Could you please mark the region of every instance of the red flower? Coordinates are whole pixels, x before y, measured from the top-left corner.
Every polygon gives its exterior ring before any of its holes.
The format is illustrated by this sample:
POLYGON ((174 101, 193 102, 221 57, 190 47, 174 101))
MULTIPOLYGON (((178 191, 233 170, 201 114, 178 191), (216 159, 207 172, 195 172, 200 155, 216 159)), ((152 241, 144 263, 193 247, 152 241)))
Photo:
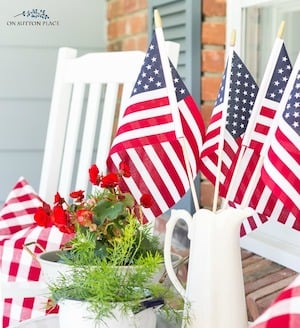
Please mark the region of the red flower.
POLYGON ((120 162, 119 166, 120 174, 123 176, 129 178, 127 177, 131 177, 131 174, 129 166, 127 163, 122 161, 123 162, 120 162))
POLYGON ((76 202, 81 202, 84 198, 84 191, 80 190, 76 191, 74 191, 70 193, 70 197, 76 200, 76 202))
POLYGON ((61 232, 70 234, 75 232, 75 228, 71 222, 70 221, 69 217, 69 213, 63 209, 64 208, 60 205, 55 205, 53 208, 53 212, 52 217, 54 225, 58 228, 61 232))
POLYGON ((99 170, 96 164, 94 164, 90 167, 89 172, 89 178, 90 182, 94 185, 99 185, 100 181, 99 170))
POLYGON ((153 201, 152 197, 148 194, 143 194, 140 199, 140 204, 145 208, 150 208, 152 206, 153 202, 153 201))
POLYGON ((113 173, 109 173, 101 178, 101 182, 100 186, 103 188, 112 188, 116 187, 119 183, 119 176, 117 174, 113 173))
POLYGON ((62 205, 65 201, 65 199, 64 198, 60 196, 59 192, 57 192, 54 197, 54 202, 55 204, 59 204, 62 205))
POLYGON ((65 226, 61 225, 63 226, 58 227, 59 231, 61 231, 63 233, 71 234, 75 233, 75 227, 73 226, 65 226))
MULTIPOLYGON (((99 174, 99 170, 96 164, 92 165, 89 170, 89 179, 92 184, 107 190, 97 192, 95 195, 90 195, 85 201, 84 196, 85 191, 81 190, 73 191, 68 195, 73 199, 70 204, 57 192, 54 197, 54 203, 53 207, 45 203, 34 213, 34 218, 38 226, 49 227, 54 226, 64 233, 76 233, 76 230, 82 231, 86 230, 93 231, 97 233, 102 233, 98 226, 105 226, 106 222, 102 223, 98 222, 97 217, 103 204, 107 207, 107 202, 102 202, 103 199, 113 202, 122 202, 131 211, 139 217, 141 214, 140 209, 137 205, 133 197, 127 193, 123 193, 119 185, 121 177, 127 178, 131 176, 129 164, 122 161, 119 165, 119 169, 118 173, 109 173, 106 175, 99 174)), ((148 195, 143 195, 140 200, 140 204, 146 208, 152 206, 152 198, 148 195)))
POLYGON ((53 224, 51 218, 50 212, 48 211, 47 207, 43 206, 38 208, 37 209, 34 215, 34 220, 36 221, 37 225, 44 227, 51 227, 53 224))
POLYGON ((80 209, 76 212, 77 219, 79 224, 83 226, 90 226, 92 224, 93 214, 90 210, 80 209))
POLYGON ((53 221, 56 226, 67 225, 68 223, 68 216, 64 209, 59 205, 55 205, 53 208, 53 221))

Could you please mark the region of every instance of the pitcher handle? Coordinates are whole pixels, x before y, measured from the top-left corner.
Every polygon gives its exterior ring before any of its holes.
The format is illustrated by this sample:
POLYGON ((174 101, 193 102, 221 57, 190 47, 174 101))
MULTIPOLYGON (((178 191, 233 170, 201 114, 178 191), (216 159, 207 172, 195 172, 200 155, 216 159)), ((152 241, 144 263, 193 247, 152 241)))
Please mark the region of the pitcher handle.
POLYGON ((188 227, 188 231, 191 231, 190 227, 192 222, 192 217, 187 211, 183 210, 172 210, 170 218, 166 225, 166 230, 164 246, 164 258, 166 270, 168 274, 170 280, 173 284, 176 289, 183 298, 185 297, 185 290, 181 283, 177 277, 172 264, 171 255, 171 247, 173 232, 178 220, 182 219, 187 223, 188 227))

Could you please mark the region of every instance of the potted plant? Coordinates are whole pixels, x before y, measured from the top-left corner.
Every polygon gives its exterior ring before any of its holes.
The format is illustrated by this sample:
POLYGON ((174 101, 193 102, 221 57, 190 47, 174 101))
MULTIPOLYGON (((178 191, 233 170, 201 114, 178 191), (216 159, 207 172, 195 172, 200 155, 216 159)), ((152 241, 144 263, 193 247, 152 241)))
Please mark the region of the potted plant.
MULTIPOLYGON (((91 247, 98 258, 102 259, 106 259, 110 254, 109 250, 112 246, 116 238, 120 238, 124 233, 124 229, 129 222, 130 218, 134 217, 138 223, 135 232, 135 243, 142 242, 137 251, 135 251, 124 260, 124 265, 133 264, 140 254, 144 253, 161 251, 161 246, 158 237, 152 234, 152 227, 148 224, 143 224, 143 216, 141 206, 146 208, 151 206, 152 200, 149 195, 142 195, 140 199, 140 204, 137 204, 132 195, 128 192, 122 192, 119 185, 121 177, 131 177, 127 164, 121 161, 118 173, 109 173, 106 175, 99 174, 99 170, 94 163, 89 170, 90 181, 94 187, 93 192, 85 198, 84 190, 78 190, 70 193, 71 202, 69 202, 57 192, 54 198, 54 203, 52 207, 48 204, 44 202, 42 206, 37 209, 34 218, 37 224, 44 227, 49 227, 54 226, 64 233, 70 234, 70 240, 63 247, 64 257, 67 255, 78 261, 80 260, 82 264, 90 264, 90 258, 83 257, 83 250, 91 247)), ((53 256, 57 261, 57 256, 53 256)))
POLYGON ((49 284, 50 296, 54 303, 60 304, 60 325, 67 328, 67 322, 70 322, 70 313, 85 311, 75 320, 87 328, 89 323, 93 328, 96 322, 101 327, 139 327, 143 326, 151 328, 156 327, 156 311, 166 314, 168 318, 178 319, 182 316, 178 302, 179 298, 170 286, 159 282, 155 276, 159 273, 162 261, 162 256, 160 252, 140 254, 137 258, 133 253, 138 253, 143 240, 142 233, 138 245, 135 236, 138 225, 135 218, 131 217, 124 230, 124 234, 119 238, 115 238, 108 250, 108 256, 102 260, 91 249, 82 250, 82 256, 65 260, 71 263, 72 271, 62 274, 49 284), (90 258, 90 265, 82 264, 82 258, 90 258), (132 256, 135 258, 134 265, 126 265, 132 256))
MULTIPOLYGON (((92 165, 89 170, 90 182, 96 187, 92 194, 85 198, 82 190, 73 192, 69 195, 73 201, 69 203, 57 192, 53 207, 45 203, 37 211, 34 217, 37 224, 47 227, 54 225, 63 232, 70 233, 72 237, 59 252, 54 252, 55 261, 58 261, 59 271, 50 273, 51 280, 47 280, 53 304, 60 303, 60 320, 66 319, 65 304, 77 306, 79 301, 80 309, 86 308, 89 314, 79 317, 82 319, 112 327, 119 322, 123 322, 120 327, 140 327, 139 320, 153 323, 148 327, 155 327, 156 316, 152 308, 159 306, 160 312, 176 314, 175 318, 181 315, 181 311, 177 311, 178 295, 174 296, 174 290, 158 281, 159 272, 163 270, 163 255, 158 236, 153 234, 151 225, 143 223, 143 218, 141 206, 147 207, 151 205, 151 197, 143 194, 138 205, 130 193, 121 191, 119 184, 121 177, 129 177, 130 173, 126 164, 122 162, 117 173, 100 174, 96 165, 92 165), (141 320, 141 315, 150 316, 141 320)), ((79 310, 72 309, 71 312, 78 314, 79 310)), ((70 322, 69 312, 67 310, 67 318, 70 322)), ((66 328, 66 322, 60 325, 66 328)), ((43 253, 39 258, 43 261, 43 253)))

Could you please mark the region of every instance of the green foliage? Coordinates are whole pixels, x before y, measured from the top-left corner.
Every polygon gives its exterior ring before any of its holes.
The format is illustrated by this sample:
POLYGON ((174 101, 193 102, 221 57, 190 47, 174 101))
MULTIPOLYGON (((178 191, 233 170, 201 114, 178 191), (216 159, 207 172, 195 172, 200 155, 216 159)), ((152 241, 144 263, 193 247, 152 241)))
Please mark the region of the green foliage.
POLYGON ((125 205, 121 202, 116 203, 110 200, 106 199, 101 199, 94 208, 94 222, 98 225, 102 224, 106 221, 104 220, 112 221, 116 220, 120 215, 126 216, 126 209, 125 205))
MULTIPOLYGON (((51 296, 55 303, 65 299, 69 299, 80 300, 89 302, 91 311, 94 313, 95 319, 104 318, 110 316, 115 308, 121 306, 121 310, 127 312, 130 310, 134 312, 142 308, 142 300, 153 298, 163 299, 164 304, 161 308, 169 317, 178 318, 181 312, 177 310, 178 304, 177 300, 181 298, 174 291, 164 284, 158 282, 154 278, 162 268, 163 257, 161 251, 145 252, 140 252, 145 238, 153 237, 149 229, 144 230, 133 215, 131 216, 128 223, 124 229, 124 233, 118 238, 114 239, 108 251, 107 257, 102 259, 95 255, 93 242, 93 238, 87 238, 84 242, 80 241, 77 256, 64 259, 73 266, 72 270, 64 275, 60 275, 60 277, 49 285, 51 296), (86 245, 86 248, 81 249, 82 245, 86 245), (134 265, 125 266, 130 262, 134 265), (85 263, 89 260, 89 264, 85 263)), ((86 233, 81 236, 86 238, 86 233)))
POLYGON ((119 226, 119 233, 114 232, 114 237, 110 239, 106 238, 106 242, 96 237, 97 231, 80 230, 80 226, 77 227, 77 232, 75 236, 64 248, 68 250, 65 254, 62 260, 67 263, 72 265, 76 264, 85 265, 91 264, 91 261, 97 261, 97 258, 105 259, 112 264, 119 265, 124 265, 135 264, 138 259, 142 256, 146 256, 149 252, 154 255, 158 253, 162 255, 162 248, 158 236, 154 235, 149 224, 141 224, 133 214, 127 212, 126 224, 117 226, 115 221, 112 226, 116 230, 119 226))

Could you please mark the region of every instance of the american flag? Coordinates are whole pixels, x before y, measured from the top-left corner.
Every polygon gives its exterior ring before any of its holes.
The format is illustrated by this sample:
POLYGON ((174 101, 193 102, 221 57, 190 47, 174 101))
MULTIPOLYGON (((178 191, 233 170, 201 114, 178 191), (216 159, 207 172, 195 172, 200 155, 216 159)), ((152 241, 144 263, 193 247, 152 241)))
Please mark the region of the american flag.
POLYGON ((243 141, 243 145, 254 149, 259 152, 260 152, 273 121, 275 114, 280 102, 292 70, 292 66, 283 40, 278 37, 275 41, 259 90, 254 106, 252 115, 251 115, 243 141))
POLYGON ((283 223, 289 224, 295 230, 300 230, 300 148, 300 56, 299 54, 297 60, 288 84, 277 115, 276 114, 274 128, 270 131, 270 136, 263 151, 265 155, 262 171, 262 177, 265 183, 269 186, 272 191, 282 202, 288 210, 294 217, 293 221, 289 220, 283 223))
POLYGON ((225 198, 227 193, 241 148, 242 139, 244 135, 258 90, 258 86, 245 65, 234 50, 231 58, 229 55, 222 81, 207 131, 201 153, 201 163, 200 170, 206 177, 210 181, 215 184, 218 171, 218 159, 221 155, 222 161, 220 175, 220 180, 219 195, 225 198), (219 142, 225 140, 220 155, 219 152, 219 142), (224 136, 222 130, 225 123, 224 136))
POLYGON ((205 129, 201 113, 176 70, 170 62, 170 67, 175 89, 170 92, 176 92, 177 104, 178 108, 172 108, 170 101, 164 72, 162 66, 160 53, 155 32, 152 41, 148 49, 144 62, 123 116, 121 120, 107 160, 107 170, 115 170, 121 161, 127 162, 130 167, 132 177, 123 181, 123 189, 131 192, 138 202, 141 195, 146 193, 152 195, 154 202, 150 209, 143 209, 146 218, 149 222, 173 206, 190 188, 181 142, 176 138, 176 127, 173 120, 172 111, 179 110, 186 148, 193 177, 199 172, 199 160, 203 137, 205 129))
POLYGON ((226 197, 234 202, 243 206, 249 206, 254 209, 259 213, 261 218, 266 217, 283 222, 287 220, 291 220, 293 216, 285 207, 281 201, 263 181, 260 172, 262 163, 261 158, 261 150, 271 127, 277 110, 291 73, 292 66, 283 41, 282 39, 277 38, 274 44, 254 105, 243 140, 242 146, 247 148, 243 149, 238 171, 230 188, 230 194, 226 197))

